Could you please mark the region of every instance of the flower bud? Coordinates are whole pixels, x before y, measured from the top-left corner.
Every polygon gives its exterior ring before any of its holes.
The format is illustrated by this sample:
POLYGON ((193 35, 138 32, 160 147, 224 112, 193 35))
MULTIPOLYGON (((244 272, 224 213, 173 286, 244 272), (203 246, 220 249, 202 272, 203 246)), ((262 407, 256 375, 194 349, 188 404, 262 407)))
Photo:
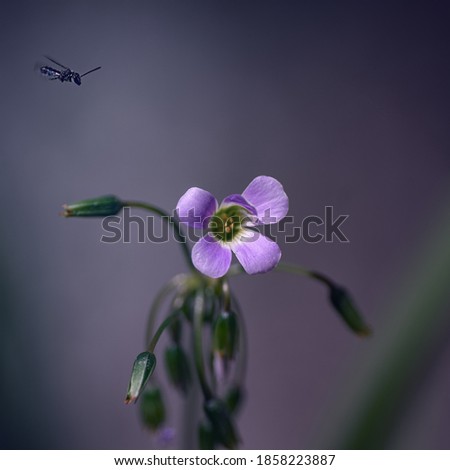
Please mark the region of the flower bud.
POLYGON ((214 326, 213 347, 214 353, 225 359, 234 359, 238 345, 238 324, 236 314, 231 311, 228 312, 221 312, 216 320, 214 326))
POLYGON ((207 401, 204 405, 205 412, 210 422, 216 439, 225 447, 229 449, 235 449, 239 440, 229 413, 226 406, 222 401, 213 398, 207 401))
POLYGON ((156 358, 154 354, 146 351, 138 355, 134 363, 126 397, 125 402, 126 404, 135 403, 139 397, 139 396, 153 372, 156 365, 156 358))
POLYGON ((143 422, 153 431, 157 430, 165 421, 165 408, 161 392, 159 388, 151 388, 144 392, 142 396, 141 403, 141 414, 143 422))
POLYGON ((191 380, 191 374, 188 359, 183 349, 179 345, 175 344, 168 347, 165 352, 165 359, 166 369, 170 380, 173 385, 184 393, 187 393, 191 380))
POLYGON ((202 450, 214 450, 215 444, 214 433, 211 426, 208 422, 201 422, 198 429, 199 449, 202 450))
POLYGON ((226 405, 230 413, 232 414, 236 413, 239 409, 243 400, 243 392, 239 386, 234 386, 229 390, 224 399, 226 405))
POLYGON ((362 317, 359 313, 349 293, 345 289, 335 285, 330 285, 329 296, 330 301, 347 325, 358 334, 362 336, 367 336, 371 334, 371 329, 367 325, 362 317))
POLYGON ((67 205, 68 204, 63 205, 64 212, 61 214, 66 217, 103 217, 115 215, 124 207, 124 203, 115 196, 110 195, 100 197, 81 201, 67 205))

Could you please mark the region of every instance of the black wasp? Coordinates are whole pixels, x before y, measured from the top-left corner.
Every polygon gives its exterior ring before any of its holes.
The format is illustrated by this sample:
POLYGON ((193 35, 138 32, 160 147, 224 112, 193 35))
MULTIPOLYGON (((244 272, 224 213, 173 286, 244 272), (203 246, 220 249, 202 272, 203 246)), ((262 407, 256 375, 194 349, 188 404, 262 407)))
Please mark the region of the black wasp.
POLYGON ((42 75, 45 76, 50 80, 59 80, 62 82, 73 82, 78 85, 81 85, 81 77, 98 70, 101 68, 100 66, 80 75, 79 73, 73 71, 69 68, 61 64, 47 56, 44 56, 50 61, 63 69, 64 70, 58 70, 53 67, 46 65, 39 66, 39 70, 42 75))

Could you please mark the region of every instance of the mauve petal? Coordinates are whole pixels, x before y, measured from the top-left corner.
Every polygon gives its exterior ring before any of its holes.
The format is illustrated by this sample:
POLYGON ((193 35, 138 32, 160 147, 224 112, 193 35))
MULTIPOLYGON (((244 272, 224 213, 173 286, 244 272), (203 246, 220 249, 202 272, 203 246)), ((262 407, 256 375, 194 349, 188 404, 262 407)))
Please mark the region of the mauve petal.
POLYGON ((243 231, 239 238, 231 244, 231 248, 239 261, 248 274, 253 274, 264 273, 269 271, 276 267, 281 257, 281 251, 279 247, 276 243, 260 233, 248 229, 243 231))
POLYGON ((288 197, 284 191, 283 187, 280 182, 273 178, 268 176, 258 176, 247 186, 242 195, 247 201, 256 208, 259 221, 263 224, 268 224, 275 223, 284 218, 288 212, 289 204, 288 197))
POLYGON ((195 267, 202 273, 212 278, 219 278, 226 274, 231 264, 232 254, 230 247, 224 245, 218 242, 212 237, 210 235, 206 235, 195 244, 192 250, 192 260, 195 267))
POLYGON ((179 199, 176 209, 180 222, 187 223, 189 226, 197 228, 205 227, 207 224, 209 219, 217 209, 218 203, 214 196, 209 192, 197 187, 192 187, 179 199))
POLYGON ((225 198, 220 205, 220 207, 232 206, 233 205, 238 205, 242 207, 248 211, 251 214, 256 216, 257 214, 256 208, 247 201, 242 195, 238 194, 234 194, 225 198))

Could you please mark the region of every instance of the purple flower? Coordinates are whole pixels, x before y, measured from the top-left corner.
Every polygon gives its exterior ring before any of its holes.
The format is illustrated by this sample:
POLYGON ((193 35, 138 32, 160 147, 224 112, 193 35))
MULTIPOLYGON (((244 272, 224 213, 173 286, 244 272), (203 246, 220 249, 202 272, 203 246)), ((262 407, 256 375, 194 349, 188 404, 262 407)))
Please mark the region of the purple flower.
POLYGON ((241 195, 235 194, 226 197, 219 206, 217 201, 213 195, 207 191, 196 187, 190 188, 180 199, 177 205, 177 212, 180 222, 185 223, 191 227, 204 229, 207 233, 195 244, 192 250, 192 260, 195 267, 204 274, 215 279, 225 275, 230 267, 233 252, 247 273, 252 274, 262 273, 272 270, 279 262, 281 255, 280 249, 276 243, 254 229, 258 225, 275 223, 284 218, 288 211, 288 198, 281 185, 276 179, 266 176, 257 176, 247 187, 241 195))

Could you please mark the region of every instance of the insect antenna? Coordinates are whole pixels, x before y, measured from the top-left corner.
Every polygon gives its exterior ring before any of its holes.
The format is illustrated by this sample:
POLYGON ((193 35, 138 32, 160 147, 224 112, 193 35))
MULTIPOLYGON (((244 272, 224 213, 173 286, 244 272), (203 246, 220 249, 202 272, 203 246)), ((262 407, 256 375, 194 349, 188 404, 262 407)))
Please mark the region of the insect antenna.
POLYGON ((89 72, 86 72, 79 76, 82 77, 92 72, 99 70, 102 67, 100 66, 98 67, 97 67, 88 71, 89 72))

